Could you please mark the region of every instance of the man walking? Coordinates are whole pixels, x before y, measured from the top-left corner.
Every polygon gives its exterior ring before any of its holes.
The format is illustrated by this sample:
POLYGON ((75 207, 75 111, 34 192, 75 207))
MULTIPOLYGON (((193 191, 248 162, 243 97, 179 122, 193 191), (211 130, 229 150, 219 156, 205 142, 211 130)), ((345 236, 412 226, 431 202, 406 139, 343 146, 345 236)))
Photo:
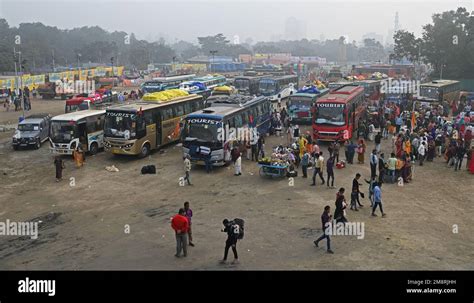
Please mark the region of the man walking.
POLYGON ((332 180, 331 183, 331 188, 334 188, 334 169, 335 159, 335 155, 334 155, 328 159, 326 164, 327 174, 327 186, 329 189, 329 185, 330 179, 332 180))
POLYGON ((386 162, 384 158, 384 153, 381 153, 379 159, 378 165, 379 175, 379 184, 385 183, 384 182, 386 166, 386 162))
POLYGON ((226 264, 227 260, 228 252, 231 247, 234 255, 234 260, 231 264, 238 264, 238 256, 236 246, 238 239, 238 237, 239 233, 236 233, 235 230, 236 225, 233 226, 232 222, 229 222, 228 218, 223 220, 224 229, 220 230, 223 232, 227 232, 228 237, 226 241, 224 256, 223 260, 221 260, 220 264, 226 264))
POLYGON ((358 172, 353 180, 351 196, 351 205, 350 209, 353 210, 358 211, 357 207, 357 203, 360 207, 363 207, 359 200, 359 193, 364 198, 363 193, 360 192, 360 185, 361 185, 358 180, 359 180, 361 176, 360 172, 359 174, 358 172))
POLYGON ((184 167, 185 175, 184 180, 187 180, 188 185, 192 185, 190 181, 190 177, 191 165, 190 156, 188 155, 187 154, 184 158, 184 167))
POLYGON ((385 217, 386 215, 383 211, 382 203, 381 190, 380 185, 377 183, 375 183, 374 192, 374 205, 372 211, 372 216, 378 216, 374 213, 378 206, 379 207, 382 214, 382 217, 385 217))
POLYGON ((426 150, 426 142, 424 141, 422 141, 421 144, 418 149, 419 160, 420 162, 420 166, 423 166, 423 162, 425 158, 426 150))
POLYGON ((321 216, 322 227, 323 231, 323 235, 318 238, 318 239, 314 241, 315 246, 319 248, 319 242, 324 239, 328 240, 327 241, 327 253, 333 254, 334 252, 331 250, 330 245, 330 236, 328 232, 327 231, 328 228, 331 223, 332 215, 328 214, 330 213, 330 206, 325 206, 324 211, 321 216))
POLYGON ((241 168, 241 163, 242 159, 241 159, 242 154, 240 152, 236 160, 234 165, 235 167, 235 174, 233 175, 238 176, 239 176, 243 173, 240 172, 242 171, 241 168))
POLYGON ((175 231, 176 241, 177 244, 175 257, 181 257, 181 251, 183 251, 183 257, 187 257, 187 237, 189 225, 188 220, 185 215, 186 214, 184 209, 180 207, 178 214, 172 218, 171 225, 174 231, 175 231))
POLYGON ((188 220, 188 225, 189 223, 188 230, 189 245, 192 247, 196 246, 191 242, 193 241, 192 234, 192 227, 191 229, 192 224, 191 220, 193 215, 193 213, 189 206, 190 206, 189 202, 187 200, 184 204, 185 215, 188 220))
POLYGON ((320 184, 324 185, 325 183, 325 181, 323 175, 324 158, 322 156, 322 152, 319 152, 321 153, 315 155, 315 161, 314 159, 315 164, 315 168, 313 174, 311 187, 316 185, 316 175, 320 175, 319 176, 322 181, 322 183, 320 184))
POLYGON ((382 136, 380 132, 376 132, 378 133, 376 134, 374 139, 376 152, 379 153, 381 152, 381 142, 382 136))
POLYGON ((302 176, 303 178, 307 178, 307 169, 309 164, 310 158, 310 154, 306 151, 303 156, 301 160, 302 172, 303 175, 302 176))
POLYGON ((391 153, 391 157, 388 160, 388 169, 389 175, 391 178, 391 183, 394 183, 395 181, 396 173, 395 175, 396 170, 397 158, 395 157, 395 153, 391 153))
POLYGON ((375 148, 372 152, 370 159, 371 177, 371 179, 375 178, 376 174, 376 170, 378 161, 377 152, 375 148))

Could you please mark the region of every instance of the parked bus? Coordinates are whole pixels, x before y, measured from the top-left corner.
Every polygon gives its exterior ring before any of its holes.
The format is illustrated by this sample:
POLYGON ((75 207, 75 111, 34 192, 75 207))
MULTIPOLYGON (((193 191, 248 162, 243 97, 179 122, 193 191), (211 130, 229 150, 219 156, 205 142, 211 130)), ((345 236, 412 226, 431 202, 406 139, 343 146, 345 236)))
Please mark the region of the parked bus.
POLYGON ((240 137, 239 133, 255 134, 255 130, 260 134, 264 134, 269 133, 272 107, 268 98, 264 97, 259 97, 255 98, 250 96, 235 95, 227 99, 214 102, 211 107, 192 113, 185 118, 184 125, 181 135, 183 143, 183 151, 184 155, 190 155, 192 161, 198 164, 204 164, 202 157, 196 151, 199 147, 204 146, 210 149, 211 162, 213 166, 221 166, 226 164, 230 159, 225 155, 230 153, 231 144, 236 138, 232 137, 231 130, 233 129, 238 133, 234 135, 240 137))
POLYGON ((364 89, 364 96, 370 100, 379 100, 380 98, 381 81, 379 80, 361 80, 357 81, 354 81, 354 84, 357 85, 362 86, 364 89))
POLYGON ((204 108, 205 104, 202 96, 194 94, 176 98, 163 102, 141 102, 111 107, 106 110, 105 125, 104 129, 106 149, 115 154, 147 156, 151 150, 156 149, 179 140, 180 126, 181 119, 190 113, 204 108))
POLYGON ((241 76, 235 77, 234 81, 234 85, 236 89, 237 89, 239 94, 252 95, 257 95, 259 92, 259 80, 266 76, 261 76, 255 75, 257 76, 241 76))
POLYGON ((287 75, 285 76, 269 77, 265 77, 259 80, 259 94, 266 96, 270 99, 271 102, 279 101, 288 97, 297 91, 298 87, 298 75, 287 75))
POLYGON ((157 92, 165 90, 170 89, 178 88, 182 82, 191 80, 197 76, 194 74, 187 74, 189 75, 184 75, 168 77, 161 77, 153 78, 153 80, 147 81, 141 84, 140 89, 141 94, 157 92))
POLYGON ((420 84, 420 91, 417 100, 423 102, 441 102, 446 101, 451 105, 453 101, 458 102, 460 95, 460 82, 453 80, 434 80, 427 83, 420 84))
POLYGON ((196 94, 203 95, 204 99, 208 98, 211 94, 213 89, 217 87, 225 85, 227 81, 225 77, 220 75, 213 76, 208 76, 196 78, 190 81, 184 81, 179 85, 179 89, 189 92, 191 94, 196 94))
POLYGON ((306 92, 299 91, 288 98, 287 106, 289 117, 292 123, 305 124, 312 124, 312 109, 316 101, 323 96, 329 93, 329 89, 323 89, 321 90, 317 90, 313 92, 310 91, 306 92))
POLYGON ((359 123, 359 119, 363 117, 366 112, 366 107, 364 97, 364 91, 363 87, 355 85, 346 85, 318 99, 314 108, 313 131, 313 137, 315 140, 330 141, 336 141, 334 140, 345 141, 351 139, 353 133, 357 128, 359 123))
POLYGON ((84 151, 88 151, 92 154, 96 154, 104 145, 104 126, 105 110, 85 110, 81 111, 73 112, 53 117, 50 124, 49 134, 52 152, 55 154, 63 154, 72 155, 73 151, 80 145, 84 151))

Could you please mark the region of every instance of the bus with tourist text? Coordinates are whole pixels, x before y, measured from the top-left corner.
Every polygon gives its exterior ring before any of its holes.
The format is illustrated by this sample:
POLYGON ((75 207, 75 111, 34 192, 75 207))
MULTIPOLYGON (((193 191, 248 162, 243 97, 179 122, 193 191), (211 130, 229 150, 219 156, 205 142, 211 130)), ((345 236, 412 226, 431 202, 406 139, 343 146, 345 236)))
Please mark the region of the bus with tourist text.
POLYGON ((175 98, 168 101, 152 102, 141 102, 111 107, 106 109, 104 130, 105 140, 105 148, 109 151, 114 154, 147 156, 151 150, 156 149, 179 140, 180 126, 180 120, 188 114, 198 110, 204 108, 205 104, 202 96, 194 94, 175 98))
POLYGON ((212 106, 188 115, 185 119, 181 135, 184 155, 190 155, 192 161, 198 164, 204 164, 203 154, 199 152, 203 147, 210 152, 210 160, 213 166, 223 166, 231 160, 229 156, 233 143, 238 142, 242 143, 246 140, 251 143, 259 134, 263 135, 269 132, 272 108, 271 103, 267 97, 258 97, 235 95, 226 99, 215 101, 212 106))
POLYGON ((318 99, 313 109, 313 137, 315 140, 328 141, 345 141, 352 138, 352 134, 357 128, 360 118, 362 118, 366 112, 366 107, 364 97, 364 88, 356 85, 346 85, 318 99))

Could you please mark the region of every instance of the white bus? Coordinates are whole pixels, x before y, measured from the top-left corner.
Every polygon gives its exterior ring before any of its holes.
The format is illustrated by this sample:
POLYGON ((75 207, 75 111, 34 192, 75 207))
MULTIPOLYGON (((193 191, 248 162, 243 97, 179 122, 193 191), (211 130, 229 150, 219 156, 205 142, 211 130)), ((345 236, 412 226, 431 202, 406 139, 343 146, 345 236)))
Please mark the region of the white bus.
POLYGON ((69 113, 53 117, 51 120, 49 133, 52 152, 55 154, 63 154, 72 155, 73 151, 81 144, 83 150, 95 155, 104 145, 104 132, 105 110, 83 110, 69 113))
POLYGON ((270 101, 275 102, 284 99, 297 92, 298 88, 298 76, 294 75, 286 75, 284 76, 266 77, 261 79, 259 82, 259 94, 268 97, 270 101))
POLYGON ((187 75, 183 75, 167 77, 157 77, 145 82, 141 84, 140 89, 142 94, 148 93, 159 92, 165 90, 178 88, 182 82, 192 80, 197 76, 194 74, 189 74, 187 75))

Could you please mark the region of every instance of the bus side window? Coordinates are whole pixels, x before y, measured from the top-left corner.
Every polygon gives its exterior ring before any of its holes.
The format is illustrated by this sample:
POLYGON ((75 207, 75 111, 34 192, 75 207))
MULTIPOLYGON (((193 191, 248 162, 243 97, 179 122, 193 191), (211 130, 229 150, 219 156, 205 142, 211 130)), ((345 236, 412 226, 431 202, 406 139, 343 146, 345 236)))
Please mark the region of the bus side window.
POLYGON ((242 121, 242 125, 248 125, 249 121, 248 116, 248 111, 244 112, 241 115, 242 121))
POLYGON ((192 112, 193 112, 193 110, 191 104, 192 103, 187 102, 189 103, 185 103, 184 106, 184 114, 186 115, 192 112))
POLYGON ((229 127, 231 128, 235 128, 235 117, 231 117, 229 120, 229 127))
POLYGON ((180 117, 184 115, 184 109, 182 104, 179 104, 174 107, 175 113, 175 117, 180 117))
POLYGON ((234 119, 235 119, 235 127, 237 128, 242 127, 243 123, 241 115, 236 115, 234 119))
POLYGON ((153 118, 152 112, 150 111, 148 111, 144 113, 144 118, 146 125, 150 125, 155 123, 155 122, 153 118))

